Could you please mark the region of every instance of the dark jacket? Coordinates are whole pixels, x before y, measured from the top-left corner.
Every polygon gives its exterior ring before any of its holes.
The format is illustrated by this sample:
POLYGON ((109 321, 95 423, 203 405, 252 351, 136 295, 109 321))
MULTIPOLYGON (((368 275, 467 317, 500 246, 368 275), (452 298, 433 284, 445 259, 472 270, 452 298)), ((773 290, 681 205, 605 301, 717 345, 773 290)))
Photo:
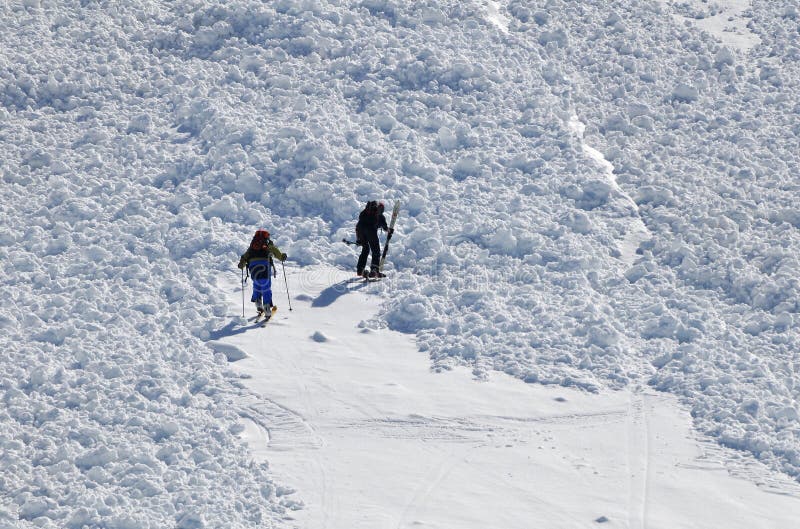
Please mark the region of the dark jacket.
POLYGON ((371 211, 364 209, 359 215, 359 219, 356 226, 356 231, 358 242, 365 242, 373 238, 377 238, 377 233, 378 229, 388 230, 388 226, 384 215, 378 210, 371 211))

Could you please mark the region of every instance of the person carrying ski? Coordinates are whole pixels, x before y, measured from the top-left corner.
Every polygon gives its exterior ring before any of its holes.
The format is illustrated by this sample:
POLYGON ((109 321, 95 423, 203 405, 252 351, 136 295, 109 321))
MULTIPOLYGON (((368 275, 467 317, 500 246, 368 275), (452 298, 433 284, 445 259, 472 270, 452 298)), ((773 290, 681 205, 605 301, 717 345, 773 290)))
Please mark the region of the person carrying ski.
POLYGON ((273 257, 283 262, 287 259, 287 255, 274 245, 267 230, 259 229, 255 233, 247 250, 240 258, 238 265, 239 270, 247 267, 249 275, 252 279, 253 289, 251 301, 255 303, 257 312, 269 315, 273 306, 272 301, 271 277, 274 270, 273 257))
POLYGON ((357 275, 372 278, 386 277, 379 270, 379 266, 381 254, 379 238, 378 237, 378 229, 388 231, 390 235, 393 230, 388 227, 384 214, 384 204, 376 201, 369 201, 366 205, 365 209, 359 214, 359 219, 356 226, 356 234, 357 244, 361 245, 362 249, 357 264, 357 275), (368 275, 365 271, 366 261, 371 251, 372 256, 371 261, 371 267, 368 275))

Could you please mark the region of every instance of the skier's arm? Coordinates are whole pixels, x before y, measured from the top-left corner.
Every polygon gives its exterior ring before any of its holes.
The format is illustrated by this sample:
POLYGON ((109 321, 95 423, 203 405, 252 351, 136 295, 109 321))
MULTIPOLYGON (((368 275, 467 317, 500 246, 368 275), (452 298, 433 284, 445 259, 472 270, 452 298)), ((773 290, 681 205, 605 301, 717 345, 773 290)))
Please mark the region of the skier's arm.
POLYGON ((249 248, 240 258, 240 260, 237 266, 239 269, 243 269, 247 264, 247 262, 249 258, 249 248))
POLYGON ((387 231, 388 227, 385 216, 381 213, 378 217, 378 228, 383 229, 381 230, 387 231))
POLYGON ((286 260, 287 259, 287 255, 286 254, 281 252, 281 251, 278 247, 273 244, 271 245, 270 246, 270 251, 274 257, 282 262, 286 260))

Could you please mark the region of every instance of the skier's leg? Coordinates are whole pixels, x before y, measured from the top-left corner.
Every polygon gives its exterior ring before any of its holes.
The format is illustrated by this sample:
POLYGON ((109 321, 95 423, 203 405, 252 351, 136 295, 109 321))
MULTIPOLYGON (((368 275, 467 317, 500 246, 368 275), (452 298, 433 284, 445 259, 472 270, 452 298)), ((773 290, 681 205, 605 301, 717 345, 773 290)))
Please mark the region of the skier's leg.
POLYGON ((371 272, 377 273, 379 267, 380 259, 380 245, 377 233, 373 236, 375 237, 370 237, 368 241, 370 251, 372 255, 371 262, 371 272))
POLYGON ((363 273, 370 251, 370 247, 367 243, 362 243, 361 249, 361 253, 358 260, 357 267, 357 274, 360 275, 363 273))
POLYGON ((251 302, 256 304, 257 307, 260 300, 260 292, 258 278, 259 277, 257 268, 249 265, 249 271, 251 279, 252 287, 252 291, 251 302))
POLYGON ((265 310, 270 308, 273 306, 272 299, 271 279, 268 278, 264 284, 263 293, 263 303, 265 310))
POLYGON ((257 284, 257 280, 253 279, 252 282, 252 291, 251 302, 256 303, 259 299, 259 290, 257 284))
POLYGON ((267 296, 267 292, 271 297, 271 293, 269 289, 269 280, 259 279, 254 279, 253 282, 254 297, 254 301, 256 305, 256 309, 260 312, 263 308, 265 303, 265 299, 267 296))

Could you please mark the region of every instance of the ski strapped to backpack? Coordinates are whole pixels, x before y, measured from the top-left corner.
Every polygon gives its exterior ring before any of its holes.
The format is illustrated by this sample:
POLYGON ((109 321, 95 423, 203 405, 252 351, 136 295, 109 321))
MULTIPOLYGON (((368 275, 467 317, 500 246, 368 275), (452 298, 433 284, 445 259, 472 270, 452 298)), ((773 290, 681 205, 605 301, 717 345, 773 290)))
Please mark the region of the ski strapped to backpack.
POLYGON ((388 232, 387 238, 385 243, 379 264, 378 271, 380 273, 382 272, 390 241, 393 234, 394 228, 399 212, 400 206, 400 202, 396 201, 394 205, 390 222, 388 232))

